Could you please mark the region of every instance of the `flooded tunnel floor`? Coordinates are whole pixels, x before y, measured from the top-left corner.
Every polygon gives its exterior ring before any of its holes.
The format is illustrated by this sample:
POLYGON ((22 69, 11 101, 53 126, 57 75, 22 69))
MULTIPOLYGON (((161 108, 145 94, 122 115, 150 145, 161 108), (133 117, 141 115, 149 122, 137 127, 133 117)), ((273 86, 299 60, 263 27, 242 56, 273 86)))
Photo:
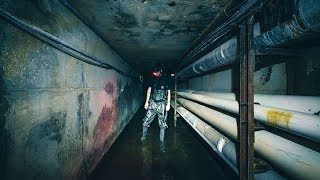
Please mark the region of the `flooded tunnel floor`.
POLYGON ((237 179, 235 173, 217 156, 182 118, 178 118, 176 127, 174 127, 173 118, 173 110, 170 110, 167 121, 169 127, 166 131, 164 147, 160 147, 159 132, 159 128, 157 119, 154 120, 148 132, 147 138, 144 142, 140 142, 140 138, 142 133, 142 120, 145 113, 145 109, 140 109, 115 142, 98 165, 89 178, 89 179, 128 180, 137 179, 141 180, 146 179, 185 180, 228 179, 237 179))

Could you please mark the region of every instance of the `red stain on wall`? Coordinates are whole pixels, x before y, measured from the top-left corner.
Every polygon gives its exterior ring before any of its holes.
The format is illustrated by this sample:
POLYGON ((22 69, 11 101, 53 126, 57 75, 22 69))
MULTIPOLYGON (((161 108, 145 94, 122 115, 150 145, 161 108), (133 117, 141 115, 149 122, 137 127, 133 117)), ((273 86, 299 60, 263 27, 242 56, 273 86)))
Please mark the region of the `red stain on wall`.
POLYGON ((94 129, 94 133, 93 135, 94 141, 87 155, 86 160, 89 171, 90 173, 94 169, 104 154, 109 148, 115 139, 117 134, 117 122, 118 118, 117 103, 117 98, 114 92, 115 92, 115 88, 114 83, 110 82, 108 82, 105 87, 104 89, 107 94, 106 93, 108 100, 110 97, 111 101, 112 102, 107 102, 102 109, 102 110, 98 118, 97 124, 96 125, 94 129))
POLYGON ((107 94, 112 95, 113 95, 114 91, 115 87, 114 89, 114 84, 112 82, 108 82, 105 87, 106 88, 104 88, 107 94))
POLYGON ((94 170, 93 169, 97 164, 105 152, 111 145, 111 144, 114 140, 117 132, 117 112, 116 107, 114 102, 114 105, 111 107, 104 106, 100 115, 97 123, 94 130, 94 142, 88 154, 88 163, 90 170, 94 170))

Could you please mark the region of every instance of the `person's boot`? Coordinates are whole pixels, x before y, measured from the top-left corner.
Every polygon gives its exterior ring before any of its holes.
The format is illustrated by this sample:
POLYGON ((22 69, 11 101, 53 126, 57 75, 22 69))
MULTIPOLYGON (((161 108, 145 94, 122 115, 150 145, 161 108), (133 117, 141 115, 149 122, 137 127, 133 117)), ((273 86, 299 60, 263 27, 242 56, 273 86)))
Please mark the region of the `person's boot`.
POLYGON ((146 139, 147 133, 148 128, 144 126, 143 127, 143 131, 141 139, 141 141, 144 141, 146 139))
POLYGON ((160 141, 163 142, 164 141, 165 133, 165 128, 160 128, 160 141))
POLYGON ((161 152, 165 152, 165 144, 164 140, 165 134, 165 128, 160 128, 160 150, 161 152))

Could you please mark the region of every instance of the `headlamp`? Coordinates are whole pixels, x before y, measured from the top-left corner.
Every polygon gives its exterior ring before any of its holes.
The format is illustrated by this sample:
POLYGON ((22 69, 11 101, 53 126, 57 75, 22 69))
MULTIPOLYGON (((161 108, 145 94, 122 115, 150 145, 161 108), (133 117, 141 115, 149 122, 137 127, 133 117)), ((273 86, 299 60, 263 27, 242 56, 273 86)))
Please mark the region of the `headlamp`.
POLYGON ((152 72, 152 75, 156 77, 157 77, 162 73, 160 72, 152 72))

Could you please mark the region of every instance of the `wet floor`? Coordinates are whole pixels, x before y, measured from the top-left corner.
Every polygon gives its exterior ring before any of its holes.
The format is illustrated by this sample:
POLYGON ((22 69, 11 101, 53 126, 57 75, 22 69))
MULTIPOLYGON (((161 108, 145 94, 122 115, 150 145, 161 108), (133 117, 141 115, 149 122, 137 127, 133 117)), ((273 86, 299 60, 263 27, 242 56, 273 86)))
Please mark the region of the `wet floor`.
POLYGON ((88 179, 121 180, 131 180, 135 179, 144 180, 152 179, 171 180, 187 180, 238 179, 235 174, 210 148, 190 127, 182 118, 178 118, 176 127, 174 127, 173 120, 173 110, 170 111, 168 117, 168 124, 169 128, 167 128, 164 145, 160 144, 159 135, 159 129, 158 122, 155 120, 149 129, 147 138, 144 142, 140 142, 142 127, 142 120, 145 112, 142 108, 127 126, 119 137, 98 165, 96 169, 88 179))

